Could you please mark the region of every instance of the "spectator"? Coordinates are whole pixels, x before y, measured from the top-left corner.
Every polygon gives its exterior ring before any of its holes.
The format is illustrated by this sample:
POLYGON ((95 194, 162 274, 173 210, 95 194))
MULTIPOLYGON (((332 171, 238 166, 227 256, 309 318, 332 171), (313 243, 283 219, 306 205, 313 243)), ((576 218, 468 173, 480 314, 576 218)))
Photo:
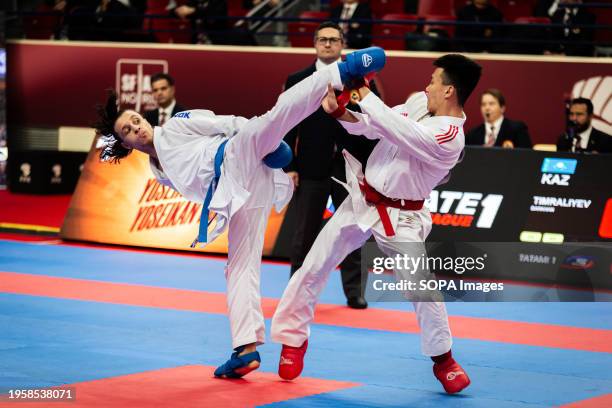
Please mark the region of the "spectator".
POLYGON ((64 2, 58 2, 55 6, 57 10, 63 10, 65 14, 64 21, 65 35, 72 40, 96 40, 125 41, 131 39, 141 39, 137 33, 141 30, 147 0, 68 0, 64 2))
MULTIPOLYGON (((295 231, 291 256, 291 275, 300 268, 320 229, 328 198, 331 195, 334 206, 338 208, 347 195, 346 190, 339 184, 331 180, 331 176, 343 181, 345 180, 345 166, 341 151, 345 148, 364 163, 375 144, 367 139, 349 135, 336 120, 319 108, 286 135, 285 140, 295 152, 293 162, 285 169, 297 188, 293 203, 297 212, 297 223, 295 231)), ((314 46, 316 52, 317 60, 308 67, 289 76, 284 87, 290 88, 316 71, 339 60, 344 43, 341 29, 336 23, 326 22, 319 25, 315 33, 314 46)), ((363 296, 363 285, 361 270, 361 256, 359 248, 347 256, 340 266, 344 291, 349 306, 355 308, 364 308, 368 305, 363 296)))
POLYGON ((466 136, 466 144, 471 145, 481 145, 487 147, 522 148, 532 148, 532 143, 525 122, 511 120, 504 117, 506 106, 505 99, 502 93, 497 89, 492 88, 485 90, 481 96, 481 112, 483 116, 484 123, 470 130, 466 136))
MULTIPOLYGON (((262 16, 264 15, 275 7, 280 3, 280 0, 270 0, 256 13, 253 15, 258 16, 262 16)), ((243 0, 243 8, 249 11, 263 3, 266 0, 243 0)))
POLYGON ((557 142, 557 151, 600 153, 612 153, 612 137, 605 133, 596 129, 592 126, 593 110, 593 105, 590 99, 582 98, 575 98, 570 103, 570 108, 568 118, 568 123, 566 132, 560 136, 557 142))
POLYGON ((470 4, 465 6, 457 12, 457 21, 462 22, 471 22, 479 25, 470 25, 458 24, 456 28, 456 32, 455 36, 460 43, 460 47, 465 51, 472 52, 494 51, 495 44, 491 41, 500 37, 500 27, 480 25, 481 23, 490 22, 501 23, 503 19, 502 13, 493 5, 489 4, 489 0, 475 0, 470 4))
POLYGON ((174 9, 174 14, 181 19, 191 19, 194 31, 194 37, 193 42, 199 44, 204 44, 208 43, 217 44, 225 44, 228 25, 228 14, 227 1, 217 0, 188 0, 187 4, 179 6, 174 9))
POLYGON ((357 49, 369 47, 372 41, 371 34, 371 23, 359 21, 347 22, 343 22, 339 20, 372 20, 372 11, 367 3, 360 3, 359 0, 343 0, 344 5, 340 5, 331 10, 330 20, 338 23, 342 30, 346 43, 347 48, 357 49))
POLYGON ((167 120, 174 116, 176 113, 187 110, 187 109, 176 102, 174 80, 170 75, 163 73, 159 73, 151 76, 151 85, 154 99, 158 105, 158 108, 144 112, 143 117, 153 126, 163 126, 167 120))
POLYGON ((570 7, 573 5, 582 4, 582 0, 540 0, 535 11, 536 15, 550 18, 553 24, 564 24, 564 27, 556 27, 552 29, 552 35, 553 45, 546 47, 548 53, 560 53, 565 55, 582 56, 592 56, 594 52, 593 44, 587 44, 594 39, 593 29, 582 27, 575 27, 583 25, 594 25, 596 21, 595 15, 591 13, 584 7, 570 7))
POLYGON ((59 35, 60 39, 81 40, 93 40, 102 39, 101 35, 97 32, 97 17, 96 12, 100 4, 100 0, 69 0, 55 4, 56 9, 64 12, 64 20, 61 34, 59 35))

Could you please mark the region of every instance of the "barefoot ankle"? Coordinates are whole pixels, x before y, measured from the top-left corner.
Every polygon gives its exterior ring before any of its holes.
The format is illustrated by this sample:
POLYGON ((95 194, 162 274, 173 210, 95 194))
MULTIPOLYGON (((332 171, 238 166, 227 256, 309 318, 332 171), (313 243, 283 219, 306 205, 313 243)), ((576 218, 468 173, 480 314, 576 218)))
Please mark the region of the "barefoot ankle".
POLYGON ((256 343, 252 343, 244 345, 244 349, 238 354, 241 355, 242 355, 254 352, 256 351, 256 343))

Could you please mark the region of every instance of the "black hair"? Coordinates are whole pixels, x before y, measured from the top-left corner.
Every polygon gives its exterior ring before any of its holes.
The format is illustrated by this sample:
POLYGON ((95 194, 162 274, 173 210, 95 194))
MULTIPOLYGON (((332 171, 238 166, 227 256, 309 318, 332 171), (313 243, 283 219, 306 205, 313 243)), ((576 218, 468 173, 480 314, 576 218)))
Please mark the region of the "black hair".
POLYGON ((320 24, 316 29, 314 35, 315 40, 318 36, 319 31, 326 28, 331 28, 336 30, 339 32, 340 38, 344 39, 343 31, 341 27, 337 23, 330 21, 325 21, 320 24))
POLYGON ((489 88, 482 93, 481 97, 488 94, 489 95, 493 96, 498 102, 500 106, 500 107, 504 107, 506 103, 505 98, 501 91, 499 89, 493 88, 489 88))
POLYGON ((160 80, 166 80, 170 86, 174 86, 175 81, 174 80, 171 76, 165 73, 157 73, 153 75, 152 75, 150 79, 150 83, 152 84, 160 80))
POLYGON ((478 83, 482 70, 481 66, 471 59, 460 54, 447 54, 434 61, 433 65, 443 69, 443 83, 446 85, 451 85, 455 87, 457 95, 458 103, 463 106, 478 83))
POLYGON ((97 135, 102 138, 105 144, 100 153, 100 161, 109 161, 113 163, 117 163, 123 158, 130 154, 132 150, 123 146, 121 138, 116 133, 114 129, 115 121, 126 111, 118 109, 117 96, 115 90, 109 89, 106 103, 103 105, 97 105, 96 108, 98 116, 98 120, 92 126, 96 131, 97 135))
POLYGON ((577 98, 575 98, 571 100, 570 106, 578 104, 585 104, 587 107, 587 111, 588 115, 592 115, 594 111, 594 107, 592 101, 589 99, 581 97, 577 98))

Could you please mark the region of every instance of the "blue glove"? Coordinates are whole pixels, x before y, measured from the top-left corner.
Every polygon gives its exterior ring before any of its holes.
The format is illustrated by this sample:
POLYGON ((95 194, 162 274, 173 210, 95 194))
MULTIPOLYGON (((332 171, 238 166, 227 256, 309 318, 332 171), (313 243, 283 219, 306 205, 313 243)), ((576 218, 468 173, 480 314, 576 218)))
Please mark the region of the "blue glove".
POLYGON ((365 77, 368 73, 380 71, 384 67, 386 60, 385 51, 379 47, 370 47, 361 50, 355 51, 347 55, 345 61, 339 63, 338 65, 342 82, 345 84, 357 78, 365 77))
POLYGON ((263 158, 263 162, 269 167, 275 169, 283 168, 287 166, 291 163, 293 156, 291 149, 287 143, 283 141, 281 141, 277 149, 272 152, 268 154, 263 158))

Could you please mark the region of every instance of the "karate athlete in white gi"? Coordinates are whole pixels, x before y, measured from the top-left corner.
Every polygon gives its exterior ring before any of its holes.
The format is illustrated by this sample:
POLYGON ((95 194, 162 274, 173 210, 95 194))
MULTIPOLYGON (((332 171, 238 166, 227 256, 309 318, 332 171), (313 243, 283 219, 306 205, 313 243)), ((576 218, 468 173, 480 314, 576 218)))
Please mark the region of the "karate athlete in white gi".
MULTIPOLYGON (((380 249, 389 257, 414 253, 415 244, 424 242, 431 229, 432 223, 429 211, 423 204, 433 189, 446 178, 459 159, 464 147, 463 125, 466 119, 462 106, 477 84, 481 73, 481 66, 459 54, 448 54, 434 61, 435 69, 426 90, 412 96, 405 104, 390 108, 364 86, 359 89, 361 113, 347 111, 338 103, 331 87, 322 105, 324 109, 338 119, 349 133, 379 140, 367 162, 364 177, 360 163, 345 151, 348 190, 350 194, 320 233, 300 268, 291 279, 278 306, 272 321, 272 340, 283 344, 279 366, 279 375, 285 379, 293 379, 301 374, 316 303, 330 273, 348 253, 360 247, 373 235, 380 249)), ((434 373, 449 394, 458 392, 469 385, 470 381, 466 373, 451 356, 452 341, 445 304, 439 301, 413 302, 421 334, 421 351, 434 361, 434 373)), ((395 270, 396 278, 405 278, 400 271, 395 270)))
POLYGON ((135 149, 150 155, 151 170, 158 181, 178 191, 188 200, 204 203, 199 236, 195 242, 211 242, 228 227, 228 260, 225 272, 227 283, 227 300, 233 347, 235 351, 229 360, 215 370, 215 376, 226 378, 238 378, 259 367, 261 358, 255 347, 265 342, 265 332, 260 293, 260 268, 264 236, 268 215, 273 204, 279 211, 291 198, 293 187, 289 177, 278 168, 289 163, 292 154, 282 139, 289 130, 318 109, 330 86, 341 90, 343 83, 381 69, 385 62, 384 50, 373 47, 348 54, 346 60, 315 73, 280 95, 276 105, 264 115, 250 119, 234 116, 217 115, 207 110, 193 110, 178 113, 161 127, 153 127, 138 113, 132 110, 118 111, 116 95, 110 95, 105 107, 98 108, 100 119, 95 127, 102 136, 105 146, 100 155, 102 161, 117 161, 135 149), (215 212, 217 221, 209 238, 207 235, 208 209, 215 212))

